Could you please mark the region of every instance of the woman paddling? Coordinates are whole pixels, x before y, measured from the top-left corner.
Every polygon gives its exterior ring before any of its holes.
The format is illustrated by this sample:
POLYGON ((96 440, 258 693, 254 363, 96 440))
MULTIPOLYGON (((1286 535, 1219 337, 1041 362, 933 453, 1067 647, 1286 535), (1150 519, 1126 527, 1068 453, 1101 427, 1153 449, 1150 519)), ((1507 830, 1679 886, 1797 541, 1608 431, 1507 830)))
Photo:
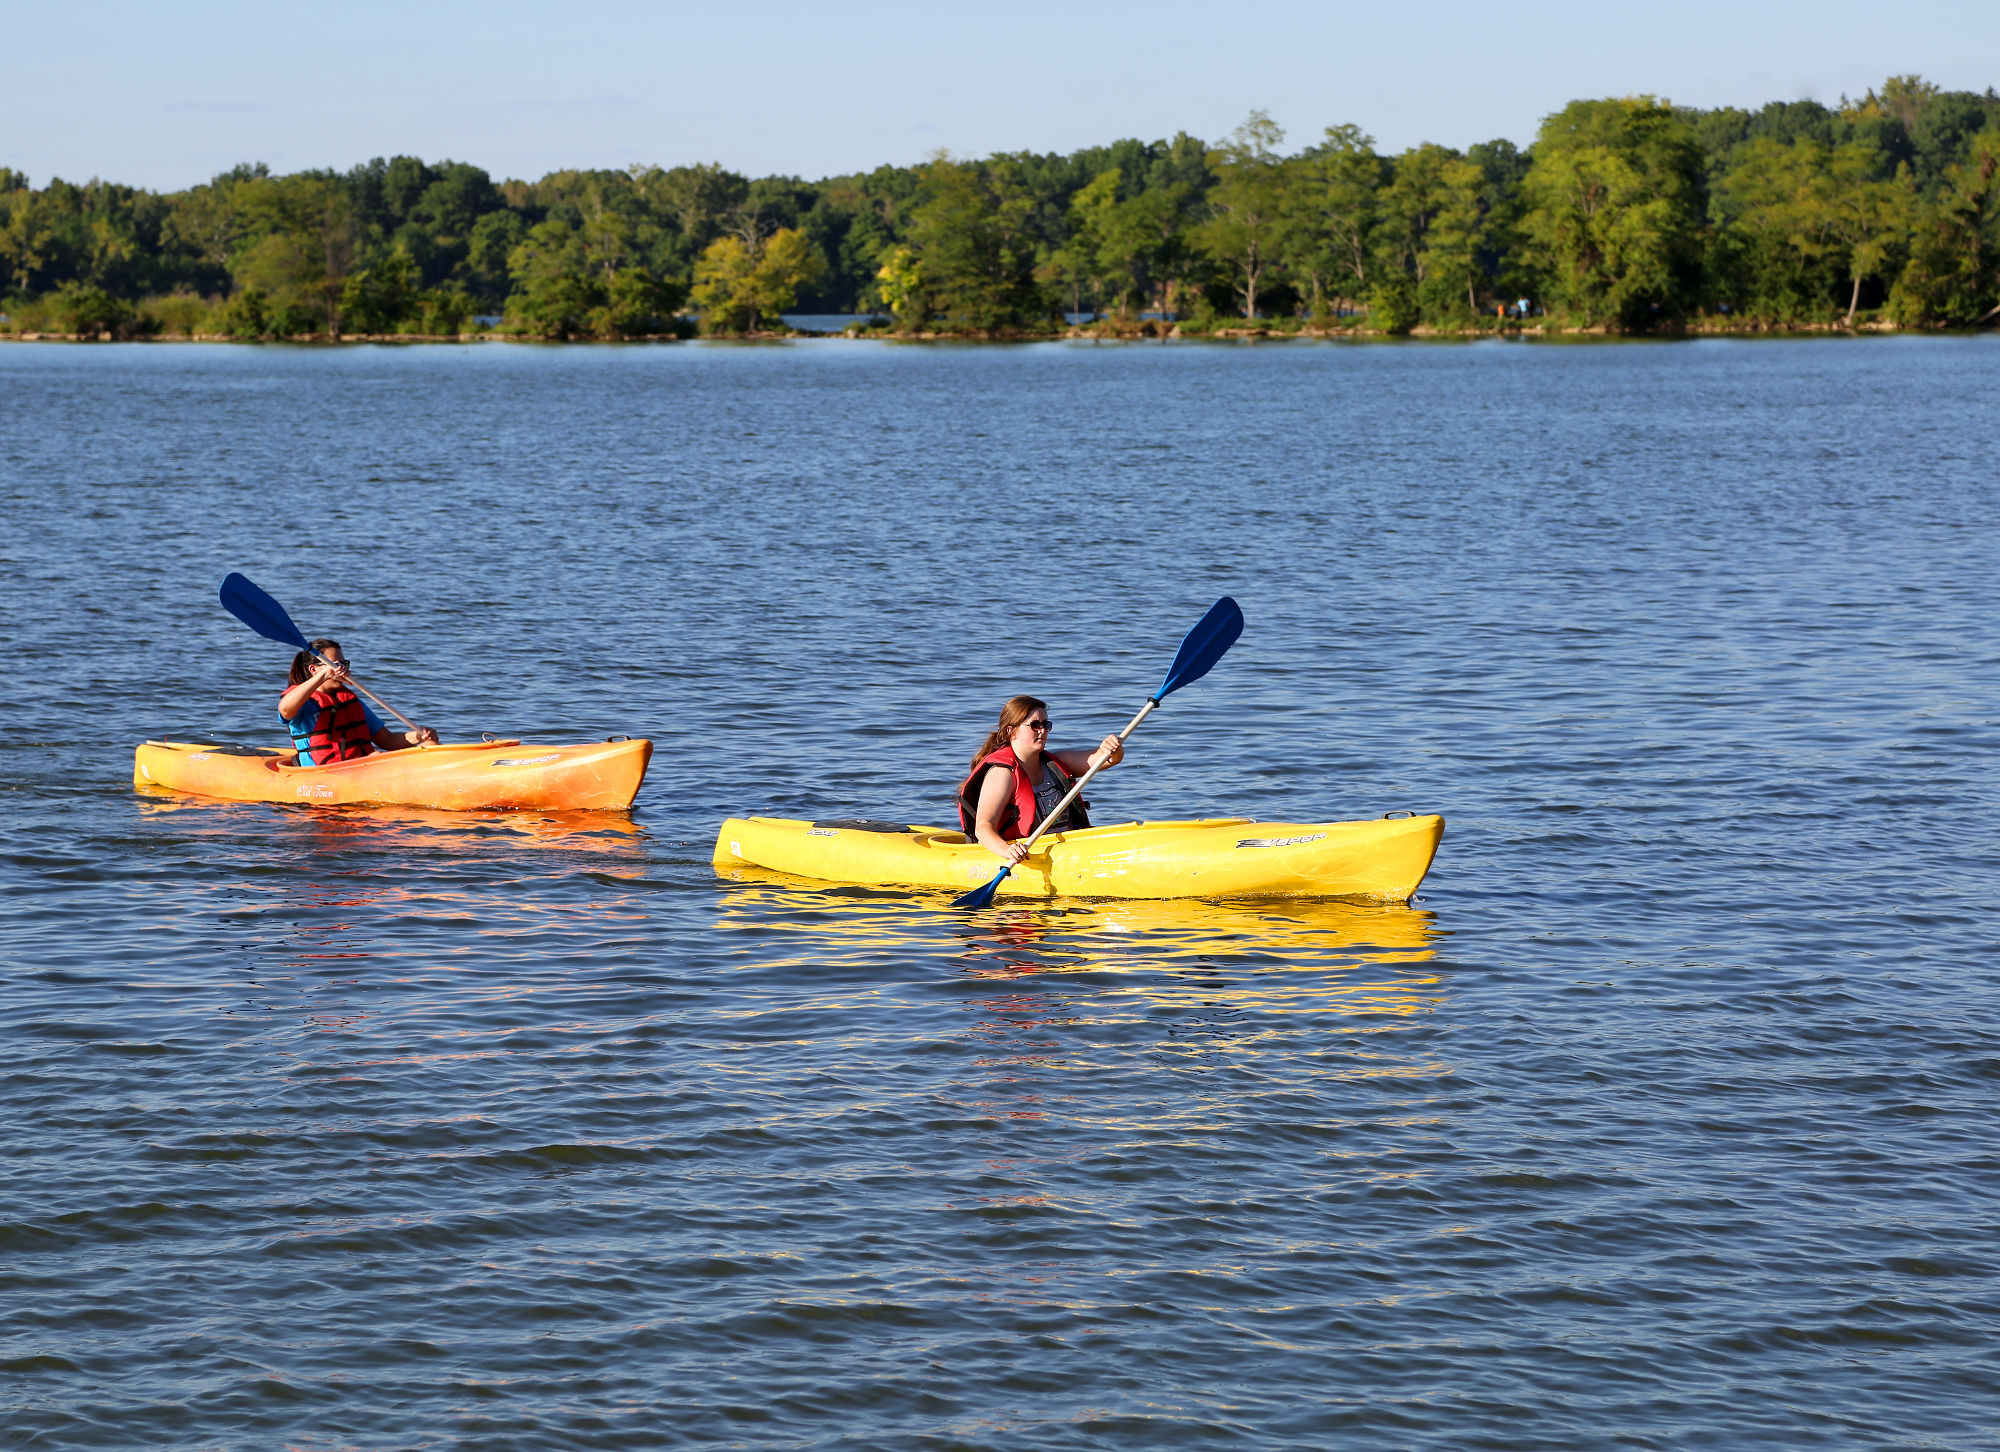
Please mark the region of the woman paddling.
POLYGON ((297 653, 291 665, 289 688, 282 694, 278 708, 294 739, 300 765, 323 765, 380 752, 438 742, 435 730, 421 726, 407 733, 388 730, 371 707, 347 687, 348 669, 339 642, 324 637, 309 642, 309 650, 297 653))
MULTIPOLYGON (((958 792, 962 830, 1012 866, 1028 854, 1022 842, 1092 765, 1116 766, 1125 754, 1117 734, 1107 735, 1095 752, 1047 750, 1050 722, 1045 702, 1021 694, 1008 700, 1000 713, 999 724, 972 759, 971 770, 958 792)), ((1077 830, 1090 826, 1081 799, 1071 803, 1050 831, 1077 830)))

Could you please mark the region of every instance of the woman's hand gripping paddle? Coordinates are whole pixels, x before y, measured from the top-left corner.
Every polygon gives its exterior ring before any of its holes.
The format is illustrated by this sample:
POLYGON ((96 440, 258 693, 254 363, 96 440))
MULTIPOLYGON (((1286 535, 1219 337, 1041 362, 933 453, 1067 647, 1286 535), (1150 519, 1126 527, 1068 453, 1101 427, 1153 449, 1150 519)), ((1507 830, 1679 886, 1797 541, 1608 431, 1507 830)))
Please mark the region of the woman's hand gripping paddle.
MULTIPOLYGON (((324 658, 311 648, 306 638, 279 603, 240 573, 231 572, 223 581, 219 594, 222 605, 233 615, 261 636, 308 653, 324 664, 324 658)), ((350 677, 347 684, 386 710, 412 732, 421 730, 417 725, 350 677)))
MULTIPOLYGON (((1167 694, 1206 675, 1242 633, 1245 618, 1233 598, 1222 597, 1187 634, 1162 683, 1118 737, 1121 742, 1128 739, 1167 694)), ((1051 823, 1061 818, 1066 807, 1082 792, 1101 767, 1093 764, 1023 843, 1030 850, 1051 823)), ((1007 864, 987 883, 953 900, 953 907, 981 909, 991 904, 1000 883, 1011 874, 1012 864, 1007 864)))

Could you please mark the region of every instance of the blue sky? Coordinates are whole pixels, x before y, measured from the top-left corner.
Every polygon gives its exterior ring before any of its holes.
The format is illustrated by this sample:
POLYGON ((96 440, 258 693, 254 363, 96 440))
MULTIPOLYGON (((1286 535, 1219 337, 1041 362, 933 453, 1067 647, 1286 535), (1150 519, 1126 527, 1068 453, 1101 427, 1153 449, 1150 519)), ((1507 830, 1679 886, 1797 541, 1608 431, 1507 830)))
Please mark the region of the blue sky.
POLYGON ((1508 6, 1441 0, 1398 6, 1271 0, 1256 6, 1031 1, 1009 7, 767 2, 741 7, 579 0, 560 7, 499 0, 326 5, 81 3, 13 7, 7 20, 8 79, 0 94, 0 160, 41 183, 97 176, 168 190, 188 186, 240 161, 264 161, 280 172, 402 154, 473 161, 498 176, 534 177, 561 167, 717 161, 745 173, 819 176, 919 160, 939 148, 974 157, 1002 150, 1064 151, 1121 137, 1224 136, 1254 107, 1269 111, 1297 146, 1351 120, 1392 150, 1431 140, 1458 147, 1501 135, 1526 144, 1541 117, 1571 98, 1648 92, 1702 107, 1860 93, 1890 74, 1916 72, 1955 90, 2000 85, 2000 23, 1991 4, 1956 1, 1614 4, 1535 0, 1508 6))

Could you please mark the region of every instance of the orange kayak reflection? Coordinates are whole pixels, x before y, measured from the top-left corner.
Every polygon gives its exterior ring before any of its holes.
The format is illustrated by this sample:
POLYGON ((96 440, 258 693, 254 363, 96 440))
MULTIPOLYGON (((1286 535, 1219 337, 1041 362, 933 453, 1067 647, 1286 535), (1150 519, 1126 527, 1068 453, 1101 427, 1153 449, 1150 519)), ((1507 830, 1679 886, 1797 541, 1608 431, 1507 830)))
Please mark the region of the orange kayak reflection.
POLYGON ((646 834, 625 811, 560 811, 448 810, 406 806, 301 806, 245 803, 191 796, 159 786, 140 787, 141 810, 148 815, 183 814, 182 826, 209 825, 232 835, 238 832, 243 813, 277 811, 291 817, 310 838, 327 845, 391 848, 423 845, 433 848, 456 837, 471 845, 488 844, 497 835, 538 847, 636 858, 643 855, 646 834))

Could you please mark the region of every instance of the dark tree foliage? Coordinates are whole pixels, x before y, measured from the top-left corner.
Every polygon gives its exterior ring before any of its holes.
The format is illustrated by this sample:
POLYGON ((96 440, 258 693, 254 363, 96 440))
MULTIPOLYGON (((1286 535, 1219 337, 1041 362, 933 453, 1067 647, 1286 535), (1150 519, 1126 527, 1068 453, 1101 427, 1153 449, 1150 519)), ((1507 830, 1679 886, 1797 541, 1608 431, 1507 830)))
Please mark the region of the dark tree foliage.
POLYGON ((1932 196, 1947 185, 1948 169, 1966 158, 1974 137, 1983 130, 2000 127, 2000 99, 1961 92, 1937 94, 1917 113, 1907 130, 1913 170, 1920 191, 1932 196))

